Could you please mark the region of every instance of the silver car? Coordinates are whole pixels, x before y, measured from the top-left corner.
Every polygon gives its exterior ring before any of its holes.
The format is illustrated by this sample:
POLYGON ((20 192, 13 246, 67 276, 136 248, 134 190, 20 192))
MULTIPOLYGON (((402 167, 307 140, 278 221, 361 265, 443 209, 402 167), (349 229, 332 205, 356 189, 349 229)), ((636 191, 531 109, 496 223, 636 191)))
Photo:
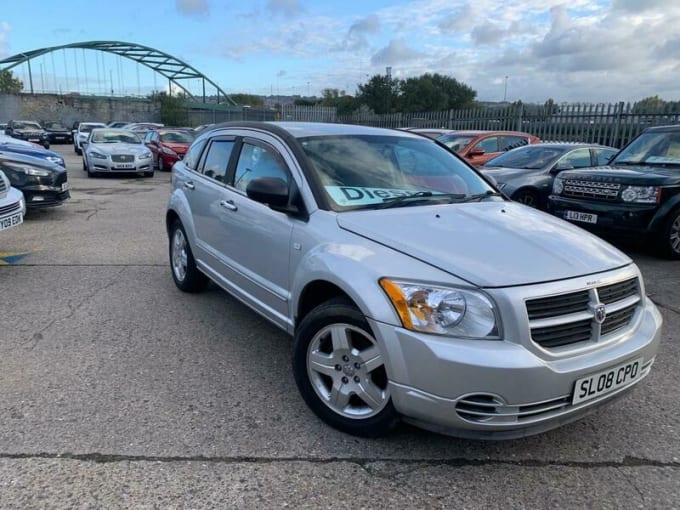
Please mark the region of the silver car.
POLYGON ((105 173, 135 172, 148 177, 154 176, 153 159, 152 154, 136 133, 128 130, 107 128, 105 129, 93 129, 86 142, 81 142, 83 149, 83 168, 90 178, 105 173))
POLYGON ((332 124, 243 122, 217 126, 201 134, 173 170, 172 188, 166 216, 171 274, 179 290, 198 292, 211 280, 294 337, 292 368, 299 391, 310 408, 326 423, 352 434, 375 436, 386 433, 401 419, 432 430, 468 437, 513 438, 548 430, 579 418, 628 391, 650 373, 660 339, 661 316, 646 294, 640 271, 628 257, 600 239, 557 218, 504 198, 476 171, 457 156, 428 138, 402 131, 332 124))
POLYGON ((22 223, 26 208, 24 197, 21 191, 15 188, 11 187, 10 182, 4 173, 0 170, 0 231, 14 227, 22 223))

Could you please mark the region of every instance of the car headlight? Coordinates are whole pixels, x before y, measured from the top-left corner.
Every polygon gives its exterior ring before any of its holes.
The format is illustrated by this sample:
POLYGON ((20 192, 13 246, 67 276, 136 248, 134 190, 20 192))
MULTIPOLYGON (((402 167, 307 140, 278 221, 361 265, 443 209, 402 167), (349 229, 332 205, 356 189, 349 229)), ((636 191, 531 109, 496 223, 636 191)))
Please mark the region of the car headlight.
POLYGON ((177 154, 175 151, 168 147, 164 146, 161 147, 162 152, 163 152, 170 155, 177 156, 177 154))
POLYGON ((647 203, 656 203, 658 198, 660 188, 652 186, 629 186, 621 192, 621 197, 624 202, 647 203))
POLYGON ((24 174, 29 176, 46 177, 50 176, 51 172, 47 170, 40 169, 28 166, 16 164, 6 163, 7 166, 13 170, 24 174))
POLYGON ((88 152, 88 155, 96 159, 107 159, 107 156, 97 152, 91 151, 92 152, 88 152))
POLYGON ((478 291, 411 282, 399 281, 383 278, 380 283, 396 310, 404 328, 415 331, 472 339, 500 339, 500 326, 495 306, 488 296, 478 291))
POLYGON ((46 159, 51 162, 57 164, 61 166, 65 166, 64 160, 62 158, 55 156, 50 156, 46 157, 46 159))
POLYGON ((148 153, 143 153, 138 156, 138 157, 140 160, 147 159, 151 158, 152 156, 151 152, 146 152, 148 153))
POLYGON ((563 180, 557 177, 556 177, 553 182, 552 192, 557 195, 561 194, 564 188, 563 180))

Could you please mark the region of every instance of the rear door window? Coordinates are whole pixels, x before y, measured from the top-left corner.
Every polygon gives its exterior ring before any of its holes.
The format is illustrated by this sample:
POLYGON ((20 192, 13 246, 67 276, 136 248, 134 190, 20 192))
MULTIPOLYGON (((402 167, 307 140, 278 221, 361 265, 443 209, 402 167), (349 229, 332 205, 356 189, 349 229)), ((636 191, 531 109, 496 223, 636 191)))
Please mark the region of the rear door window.
POLYGON ((202 151, 206 144, 206 140, 203 140, 192 145, 186 154, 183 160, 184 166, 192 170, 196 170, 202 151))
POLYGON ((211 142, 204 160, 202 172, 205 176, 224 184, 227 170, 233 149, 235 144, 234 140, 228 140, 218 139, 211 142))
POLYGON ((493 137, 488 137, 482 140, 477 144, 473 150, 482 149, 486 153, 492 153, 499 152, 498 143, 499 141, 497 136, 491 136, 493 137))

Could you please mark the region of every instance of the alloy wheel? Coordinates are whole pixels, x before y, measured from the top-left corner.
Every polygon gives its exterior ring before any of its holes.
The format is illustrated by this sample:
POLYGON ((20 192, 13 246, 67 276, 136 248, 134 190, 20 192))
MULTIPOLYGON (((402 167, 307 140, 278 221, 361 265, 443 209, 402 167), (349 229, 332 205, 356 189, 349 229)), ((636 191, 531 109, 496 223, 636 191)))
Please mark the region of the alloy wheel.
POLYGON ((187 252, 187 244, 186 239, 181 229, 177 228, 174 233, 172 243, 172 269, 178 281, 182 282, 186 278, 187 270, 187 261, 188 257, 187 252))
POLYGON ((670 246, 673 252, 680 255, 680 214, 678 214, 671 225, 669 233, 669 238, 670 246))
POLYGON ((333 411, 345 417, 355 419, 364 419, 374 416, 384 409, 390 399, 384 361, 376 340, 360 328, 347 324, 332 324, 321 329, 311 340, 307 353, 307 371, 312 387, 321 400, 333 411))

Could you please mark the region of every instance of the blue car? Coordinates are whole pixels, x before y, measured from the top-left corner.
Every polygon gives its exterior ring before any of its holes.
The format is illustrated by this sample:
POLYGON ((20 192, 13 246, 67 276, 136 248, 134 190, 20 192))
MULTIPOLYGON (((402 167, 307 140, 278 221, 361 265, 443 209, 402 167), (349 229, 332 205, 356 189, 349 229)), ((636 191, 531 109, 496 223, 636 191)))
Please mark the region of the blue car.
POLYGON ((65 163, 64 158, 57 153, 53 151, 48 150, 29 142, 25 142, 12 138, 8 136, 0 135, 0 152, 15 153, 40 158, 65 168, 65 163))

